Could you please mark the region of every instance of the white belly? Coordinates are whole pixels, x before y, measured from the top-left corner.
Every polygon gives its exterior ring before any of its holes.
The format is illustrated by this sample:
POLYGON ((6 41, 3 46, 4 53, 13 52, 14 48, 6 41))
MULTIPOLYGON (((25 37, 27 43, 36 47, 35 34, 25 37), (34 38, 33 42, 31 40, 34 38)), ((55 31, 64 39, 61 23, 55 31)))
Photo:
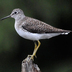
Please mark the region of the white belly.
POLYGON ((17 30, 16 28, 17 33, 22 37, 26 39, 33 40, 34 40, 47 39, 48 39, 55 36, 62 34, 60 33, 48 33, 44 34, 46 33, 42 34, 32 33, 27 31, 23 29, 19 29, 17 30))
POLYGON ((41 34, 28 32, 28 31, 23 29, 20 27, 19 27, 17 22, 15 22, 15 29, 18 34, 22 37, 26 39, 33 40, 48 39, 55 36, 62 34, 60 33, 45 33, 41 34))

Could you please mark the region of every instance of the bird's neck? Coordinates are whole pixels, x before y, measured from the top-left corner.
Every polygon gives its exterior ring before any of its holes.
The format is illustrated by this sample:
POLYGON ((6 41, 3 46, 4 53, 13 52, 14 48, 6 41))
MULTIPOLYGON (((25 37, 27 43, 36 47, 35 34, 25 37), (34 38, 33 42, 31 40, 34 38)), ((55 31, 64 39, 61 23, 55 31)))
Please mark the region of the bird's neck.
POLYGON ((20 15, 15 17, 15 21, 19 21, 25 18, 25 15, 20 15))
POLYGON ((21 17, 15 19, 15 29, 18 29, 21 25, 23 21, 25 18, 25 16, 21 16, 21 17))

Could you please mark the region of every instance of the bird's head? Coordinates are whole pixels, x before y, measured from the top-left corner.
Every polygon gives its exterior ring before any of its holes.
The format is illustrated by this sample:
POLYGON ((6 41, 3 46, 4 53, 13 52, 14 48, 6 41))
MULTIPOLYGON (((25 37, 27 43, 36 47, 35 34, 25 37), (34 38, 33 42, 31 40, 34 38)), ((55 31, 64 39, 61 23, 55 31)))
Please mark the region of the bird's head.
POLYGON ((11 14, 7 16, 2 18, 1 20, 3 20, 10 17, 16 19, 14 20, 18 20, 24 18, 25 16, 22 10, 18 8, 16 9, 14 9, 11 13, 11 14))

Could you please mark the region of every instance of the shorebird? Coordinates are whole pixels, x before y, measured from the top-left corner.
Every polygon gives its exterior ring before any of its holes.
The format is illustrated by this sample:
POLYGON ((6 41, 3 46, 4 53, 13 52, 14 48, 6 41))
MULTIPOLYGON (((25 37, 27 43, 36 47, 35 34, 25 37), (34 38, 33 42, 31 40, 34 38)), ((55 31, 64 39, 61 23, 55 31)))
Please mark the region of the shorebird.
POLYGON ((46 23, 36 19, 29 17, 25 16, 24 12, 20 9, 18 8, 16 9, 14 9, 11 14, 1 19, 2 20, 3 20, 10 17, 15 19, 15 23, 14 26, 17 33, 22 37, 29 40, 36 41, 38 42, 38 46, 35 42, 35 47, 32 55, 29 56, 31 56, 30 60, 34 58, 35 55, 36 57, 36 53, 41 44, 39 40, 42 39, 48 39, 53 37, 56 36, 65 34, 66 35, 72 31, 68 30, 65 30, 57 28, 54 27, 46 23))

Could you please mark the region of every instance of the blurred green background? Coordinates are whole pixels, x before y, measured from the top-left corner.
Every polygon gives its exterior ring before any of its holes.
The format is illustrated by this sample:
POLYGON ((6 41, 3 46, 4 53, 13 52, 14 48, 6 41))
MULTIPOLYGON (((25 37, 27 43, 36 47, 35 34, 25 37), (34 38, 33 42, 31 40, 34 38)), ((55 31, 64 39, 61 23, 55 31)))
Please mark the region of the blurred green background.
MULTIPOLYGON (((13 9, 17 8, 21 8, 23 10, 25 15, 31 17, 38 19, 49 24, 59 28, 70 30, 72 30, 72 0, 7 0, 3 1, 5 0, 0 0, 0 18, 4 17, 10 14, 13 9)), ((22 60, 26 58, 28 54, 32 54, 34 46, 33 42, 22 38, 17 34, 14 28, 14 19, 8 18, 10 19, 8 19, 1 21, 0 22, 0 72, 21 72, 21 64, 22 60)), ((65 36, 65 35, 55 37, 48 40, 41 40, 41 44, 42 43, 37 53, 37 58, 35 58, 35 62, 40 68, 42 72, 72 72, 72 35, 70 32, 70 34, 65 36)))

